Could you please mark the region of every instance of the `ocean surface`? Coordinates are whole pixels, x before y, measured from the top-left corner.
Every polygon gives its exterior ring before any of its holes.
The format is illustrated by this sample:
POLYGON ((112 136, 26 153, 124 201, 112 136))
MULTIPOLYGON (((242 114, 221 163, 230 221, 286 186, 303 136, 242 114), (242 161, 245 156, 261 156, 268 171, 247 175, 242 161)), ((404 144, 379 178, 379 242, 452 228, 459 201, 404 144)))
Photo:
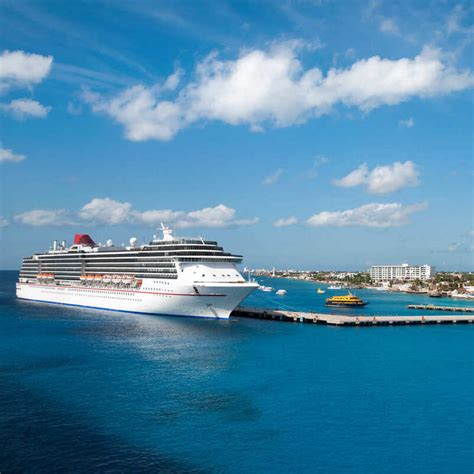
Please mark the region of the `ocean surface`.
MULTIPOLYGON (((14 294, 15 272, 0 272, 0 472, 202 472, 415 473, 472 473, 474 468, 474 325, 342 328, 234 318, 226 321, 130 314, 17 301, 14 294)), ((289 290, 285 297, 257 291, 244 304, 321 311, 326 295, 316 295, 317 284, 279 279, 259 279, 264 284, 289 290)), ((361 290, 355 292, 371 303, 359 312, 366 314, 407 314, 407 303, 469 304, 463 301, 433 299, 420 296, 361 290)))

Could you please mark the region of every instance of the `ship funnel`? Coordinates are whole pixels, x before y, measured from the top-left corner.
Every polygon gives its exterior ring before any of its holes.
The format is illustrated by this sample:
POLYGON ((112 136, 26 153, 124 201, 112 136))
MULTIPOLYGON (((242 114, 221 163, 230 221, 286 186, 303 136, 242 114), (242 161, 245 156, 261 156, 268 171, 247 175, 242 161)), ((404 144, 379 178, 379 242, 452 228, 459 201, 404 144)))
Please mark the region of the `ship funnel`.
POLYGON ((52 247, 53 251, 56 251, 58 246, 58 242, 57 240, 53 240, 53 244, 52 247))

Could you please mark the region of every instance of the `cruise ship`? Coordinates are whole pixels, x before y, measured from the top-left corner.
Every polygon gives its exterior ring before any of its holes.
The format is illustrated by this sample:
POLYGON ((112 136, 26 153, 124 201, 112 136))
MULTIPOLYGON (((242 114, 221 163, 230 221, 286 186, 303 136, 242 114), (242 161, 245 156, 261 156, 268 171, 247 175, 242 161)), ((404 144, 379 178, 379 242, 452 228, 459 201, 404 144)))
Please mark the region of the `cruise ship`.
POLYGON ((131 238, 129 246, 114 246, 110 240, 104 245, 96 244, 88 234, 76 234, 72 246, 54 241, 49 251, 24 258, 16 288, 16 294, 19 299, 139 313, 190 316, 227 319, 235 307, 259 285, 254 282, 245 280, 235 266, 242 262, 242 256, 228 253, 214 241, 210 241, 199 238, 179 238, 174 236, 172 229, 162 224, 163 239, 155 237, 149 244, 137 245, 137 238, 131 238))

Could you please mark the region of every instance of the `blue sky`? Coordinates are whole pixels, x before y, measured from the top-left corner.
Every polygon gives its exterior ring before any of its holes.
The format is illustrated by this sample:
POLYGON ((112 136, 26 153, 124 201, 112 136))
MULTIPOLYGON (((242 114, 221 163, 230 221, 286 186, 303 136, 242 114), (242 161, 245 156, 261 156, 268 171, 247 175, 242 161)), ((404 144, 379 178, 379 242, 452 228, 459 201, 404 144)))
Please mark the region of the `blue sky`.
POLYGON ((74 232, 88 232, 98 241, 126 242, 133 236, 149 239, 162 220, 177 228, 176 233, 218 239, 228 250, 243 254, 247 265, 310 269, 366 269, 371 263, 426 262, 447 270, 472 270, 473 230, 473 76, 472 67, 473 8, 469 2, 300 1, 276 2, 21 1, 1 1, 0 6, 0 186, 1 268, 18 268, 21 256, 46 249, 52 239, 71 239, 74 232))

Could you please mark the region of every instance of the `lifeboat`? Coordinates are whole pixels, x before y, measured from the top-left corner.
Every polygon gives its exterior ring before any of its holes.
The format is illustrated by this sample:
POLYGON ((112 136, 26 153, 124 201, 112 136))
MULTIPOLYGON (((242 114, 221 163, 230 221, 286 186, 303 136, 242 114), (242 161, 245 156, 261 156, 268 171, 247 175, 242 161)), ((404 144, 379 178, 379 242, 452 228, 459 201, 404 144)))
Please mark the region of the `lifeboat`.
POLYGON ((121 283, 122 280, 121 275, 118 275, 116 274, 112 276, 112 281, 114 284, 118 284, 121 283))
POLYGON ((85 280, 87 284, 90 284, 94 282, 94 276, 92 275, 86 275, 85 280))

